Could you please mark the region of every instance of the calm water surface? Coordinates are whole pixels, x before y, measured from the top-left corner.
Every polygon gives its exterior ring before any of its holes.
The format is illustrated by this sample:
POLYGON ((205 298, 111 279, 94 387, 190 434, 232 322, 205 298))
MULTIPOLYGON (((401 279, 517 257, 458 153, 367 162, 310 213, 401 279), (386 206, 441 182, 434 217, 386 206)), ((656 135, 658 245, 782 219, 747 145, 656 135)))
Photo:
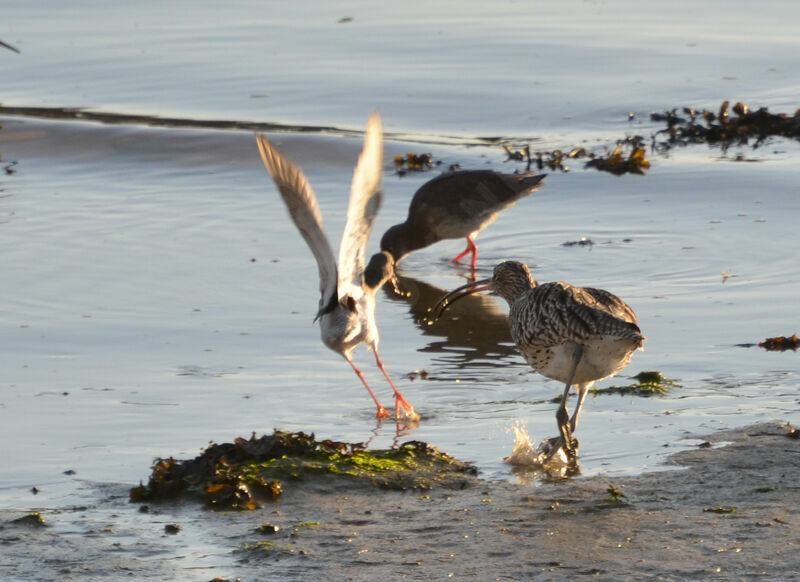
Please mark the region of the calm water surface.
MULTIPOLYGON (((392 445, 393 426, 375 427, 372 403, 346 363, 322 346, 313 318, 317 301, 317 267, 278 199, 249 132, 61 122, 8 115, 1 120, 0 155, 10 171, 0 176, 0 262, 4 283, 0 312, 0 440, 0 496, 7 507, 26 508, 66 502, 70 486, 91 482, 134 483, 145 477, 154 456, 192 456, 207 443, 279 428, 314 432, 321 437, 392 445)), ((379 234, 404 217, 411 194, 437 171, 397 177, 390 158, 408 151, 429 151, 445 164, 513 171, 500 146, 478 145, 481 137, 498 136, 538 148, 601 147, 634 132, 647 136, 660 127, 647 121, 649 111, 686 105, 715 108, 726 98, 792 113, 800 90, 796 3, 674 2, 459 3, 435 3, 418 12, 367 3, 238 3, 18 3, 4 8, 0 37, 23 51, 0 53, 0 102, 7 107, 90 107, 97 111, 361 129, 370 110, 379 109, 390 137, 386 145, 385 201, 374 232, 379 234)), ((480 235, 479 277, 505 258, 528 262, 538 278, 611 289, 635 309, 648 340, 621 378, 600 384, 622 383, 640 370, 659 370, 683 385, 662 398, 590 397, 579 430, 584 474, 624 474, 654 468, 689 435, 766 420, 798 421, 798 355, 735 346, 797 331, 800 270, 793 244, 800 207, 797 145, 775 140, 758 150, 693 147, 658 156, 646 176, 613 177, 580 167, 548 177, 546 185, 480 235), (583 236, 596 242, 589 248, 562 246, 583 236), (734 162, 741 153, 753 163, 734 162)), ((475 463, 491 478, 513 478, 501 459, 512 450, 511 424, 524 419, 535 439, 553 436, 557 384, 533 373, 507 342, 504 305, 492 297, 475 297, 453 308, 458 319, 428 328, 417 319, 443 293, 463 283, 466 271, 446 261, 462 249, 464 241, 448 241, 412 255, 401 264, 412 301, 383 294, 377 302, 383 360, 424 420, 411 435, 475 463), (424 368, 429 379, 411 381, 405 375, 424 368)), ((361 147, 361 137, 314 132, 269 134, 304 169, 319 197, 329 237, 338 245, 354 161, 361 147)), ((355 352, 373 385, 391 400, 368 351, 355 352)))

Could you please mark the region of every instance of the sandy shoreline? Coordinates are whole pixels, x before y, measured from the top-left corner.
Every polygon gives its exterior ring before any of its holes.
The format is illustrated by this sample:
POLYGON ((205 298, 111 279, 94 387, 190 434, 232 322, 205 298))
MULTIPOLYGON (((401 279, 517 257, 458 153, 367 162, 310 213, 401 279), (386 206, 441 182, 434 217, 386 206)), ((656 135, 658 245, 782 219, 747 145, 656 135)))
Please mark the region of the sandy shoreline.
MULTIPOLYGON (((680 468, 624 478, 591 477, 533 486, 479 480, 463 489, 399 492, 324 482, 292 489, 279 503, 254 512, 212 513, 188 503, 177 507, 154 506, 147 515, 117 497, 117 514, 136 511, 140 526, 128 524, 126 533, 89 525, 92 508, 85 508, 71 528, 34 528, 8 523, 15 515, 4 516, 0 539, 3 555, 0 576, 4 580, 150 579, 205 580, 308 579, 354 580, 397 579, 555 580, 579 577, 607 580, 636 579, 680 580, 693 579, 795 579, 800 569, 800 484, 800 440, 787 438, 787 429, 771 423, 705 436, 710 445, 674 454, 667 463, 680 468), (218 559, 197 559, 191 571, 186 557, 199 532, 214 539, 218 559), (255 527, 268 521, 282 528, 270 537, 256 532, 255 527), (175 536, 166 536, 163 523, 177 520, 182 530, 175 536), (607 490, 612 485, 624 495, 614 502, 607 490)), ((71 519, 68 512, 55 512, 47 521, 71 519)))

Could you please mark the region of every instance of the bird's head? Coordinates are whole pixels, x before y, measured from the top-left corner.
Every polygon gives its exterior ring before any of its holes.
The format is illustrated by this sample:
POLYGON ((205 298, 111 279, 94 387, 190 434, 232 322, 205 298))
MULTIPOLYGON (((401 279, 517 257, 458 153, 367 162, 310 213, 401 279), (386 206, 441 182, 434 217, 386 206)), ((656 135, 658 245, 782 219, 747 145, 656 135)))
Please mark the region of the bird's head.
POLYGON ((516 261, 506 261, 494 267, 493 277, 466 284, 454 290, 441 299, 430 311, 433 315, 429 321, 434 322, 440 317, 447 307, 456 301, 468 295, 482 291, 490 291, 504 298, 511 305, 526 291, 535 287, 536 283, 533 278, 528 267, 524 264, 516 261))
POLYGON ((387 251, 374 254, 370 259, 364 270, 363 280, 365 287, 374 293, 384 285, 390 279, 394 281, 396 277, 395 270, 395 262, 393 256, 387 251))
POLYGON ((502 297, 511 305, 525 292, 535 287, 536 283, 527 265, 517 261, 506 261, 499 264, 494 268, 493 275, 491 279, 491 287, 494 292, 502 297))

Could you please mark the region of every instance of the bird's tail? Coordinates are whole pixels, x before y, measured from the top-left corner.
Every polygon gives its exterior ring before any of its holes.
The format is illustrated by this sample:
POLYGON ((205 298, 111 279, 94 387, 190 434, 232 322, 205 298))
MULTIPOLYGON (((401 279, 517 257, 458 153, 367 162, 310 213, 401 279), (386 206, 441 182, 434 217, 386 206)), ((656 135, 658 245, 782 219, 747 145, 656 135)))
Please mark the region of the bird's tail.
POLYGON ((530 192, 539 187, 547 174, 538 174, 535 172, 528 172, 530 173, 516 174, 514 176, 520 186, 521 191, 530 192))

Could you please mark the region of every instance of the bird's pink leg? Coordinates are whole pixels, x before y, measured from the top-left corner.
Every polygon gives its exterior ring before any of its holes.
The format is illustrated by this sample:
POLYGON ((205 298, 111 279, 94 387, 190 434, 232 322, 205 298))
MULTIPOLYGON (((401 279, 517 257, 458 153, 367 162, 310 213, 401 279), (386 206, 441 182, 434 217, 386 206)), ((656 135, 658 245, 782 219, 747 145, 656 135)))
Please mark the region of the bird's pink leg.
POLYGON ((477 246, 471 238, 467 237, 468 242, 471 246, 472 255, 471 262, 471 267, 474 272, 476 266, 477 254, 478 249, 477 246))
POLYGON ((401 419, 400 408, 402 406, 404 413, 404 417, 410 420, 418 420, 419 416, 414 410, 413 406, 408 403, 405 399, 388 374, 380 357, 377 348, 374 351, 376 362, 394 391, 396 400, 396 418, 401 419))
POLYGON ((475 268, 477 256, 477 247, 470 235, 466 237, 467 242, 467 246, 465 250, 456 257, 452 259, 452 262, 456 263, 458 262, 469 253, 472 253, 471 265, 473 269, 475 268))
POLYGON ((377 418, 390 418, 391 416, 379 401, 371 388, 367 382, 363 373, 354 363, 350 357, 345 355, 345 358, 359 377, 377 406, 377 418))

